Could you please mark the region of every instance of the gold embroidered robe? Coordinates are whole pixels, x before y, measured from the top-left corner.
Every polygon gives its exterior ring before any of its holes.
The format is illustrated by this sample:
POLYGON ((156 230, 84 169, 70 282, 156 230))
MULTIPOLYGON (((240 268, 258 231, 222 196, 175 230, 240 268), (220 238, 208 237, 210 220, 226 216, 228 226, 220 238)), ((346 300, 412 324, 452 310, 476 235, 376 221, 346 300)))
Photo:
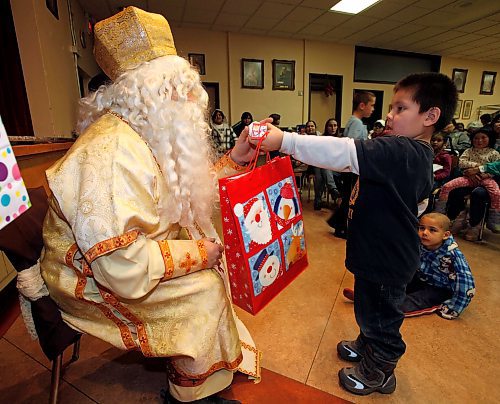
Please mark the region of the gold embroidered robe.
MULTIPOLYGON (((217 269, 199 270, 206 265, 206 252, 202 243, 196 241, 204 236, 219 239, 215 228, 181 230, 179 225, 165 220, 165 198, 169 190, 153 155, 144 140, 121 119, 106 113, 87 129, 63 158, 54 164, 46 173, 50 188, 53 194, 44 226, 45 249, 41 262, 42 273, 51 295, 61 308, 64 321, 76 329, 106 341, 121 349, 140 349, 145 356, 160 357, 174 357, 172 364, 177 372, 186 377, 197 379, 206 377, 218 369, 240 370, 256 378, 260 377, 259 354, 249 333, 235 314, 228 296, 227 270, 224 265, 217 269), (183 233, 191 235, 192 240, 183 238, 183 233)), ((219 175, 228 175, 242 169, 225 156, 218 164, 219 175)))

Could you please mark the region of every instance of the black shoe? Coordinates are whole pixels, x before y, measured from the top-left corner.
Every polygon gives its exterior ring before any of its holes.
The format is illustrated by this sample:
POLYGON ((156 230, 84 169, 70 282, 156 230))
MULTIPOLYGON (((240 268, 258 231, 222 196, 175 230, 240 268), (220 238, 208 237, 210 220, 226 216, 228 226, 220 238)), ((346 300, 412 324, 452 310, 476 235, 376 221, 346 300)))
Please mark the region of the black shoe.
POLYGON ((351 341, 347 341, 345 340, 341 341, 337 344, 337 348, 338 356, 342 359, 351 362, 360 362, 363 357, 365 349, 359 342, 358 339, 351 341))
POLYGON ((347 368, 342 368, 339 372, 339 382, 342 387, 352 393, 358 395, 368 395, 374 392, 379 392, 385 394, 389 394, 394 392, 396 388, 396 379, 393 371, 390 375, 386 375, 381 370, 377 369, 366 370, 363 365, 363 363, 359 363, 355 367, 347 368))
POLYGON ((331 215, 329 219, 326 220, 327 223, 330 227, 335 228, 335 223, 334 216, 335 218, 335 213, 331 215))
POLYGON ((321 203, 319 204, 314 203, 314 210, 317 211, 321 210, 321 203))
MULTIPOLYGON (((200 404, 241 404, 241 402, 237 400, 232 400, 223 398, 216 395, 212 395, 201 399, 192 401, 189 403, 200 404)), ((171 396, 170 391, 162 389, 160 393, 160 397, 164 399, 163 404, 184 404, 180 401, 171 396)))
POLYGON ((334 236, 338 238, 347 239, 347 231, 345 230, 337 230, 334 232, 334 236))

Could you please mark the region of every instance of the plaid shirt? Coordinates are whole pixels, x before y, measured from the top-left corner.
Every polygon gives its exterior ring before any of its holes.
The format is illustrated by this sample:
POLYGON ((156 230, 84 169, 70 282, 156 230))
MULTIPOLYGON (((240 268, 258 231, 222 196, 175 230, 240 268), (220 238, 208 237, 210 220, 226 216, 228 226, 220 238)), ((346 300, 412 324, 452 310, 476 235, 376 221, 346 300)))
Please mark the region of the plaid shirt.
POLYGON ((418 278, 424 282, 434 286, 451 290, 454 296, 442 303, 441 311, 442 317, 451 318, 458 317, 463 310, 467 307, 475 293, 475 289, 474 280, 468 264, 463 254, 458 247, 458 246, 451 235, 437 250, 431 251, 421 245, 421 265, 417 273, 418 278))

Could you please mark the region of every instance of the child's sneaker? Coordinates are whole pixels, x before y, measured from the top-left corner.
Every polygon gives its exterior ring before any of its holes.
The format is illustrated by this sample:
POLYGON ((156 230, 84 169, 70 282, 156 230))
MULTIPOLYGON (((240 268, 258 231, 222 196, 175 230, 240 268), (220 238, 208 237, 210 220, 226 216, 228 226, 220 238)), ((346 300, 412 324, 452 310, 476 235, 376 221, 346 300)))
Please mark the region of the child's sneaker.
POLYGON ((367 395, 375 392, 379 392, 385 394, 389 394, 394 392, 396 388, 396 379, 393 371, 388 377, 380 369, 367 370, 361 362, 354 367, 347 368, 343 368, 338 372, 340 385, 351 393, 359 395, 367 395))
POLYGON ((364 354, 364 346, 361 346, 357 339, 352 341, 348 341, 344 340, 339 342, 337 345, 337 351, 340 358, 347 361, 352 362, 360 362, 364 354))
POLYGON ((469 226, 467 230, 464 235, 464 239, 468 241, 479 241, 479 238, 481 230, 481 224, 479 224, 475 226, 469 226))

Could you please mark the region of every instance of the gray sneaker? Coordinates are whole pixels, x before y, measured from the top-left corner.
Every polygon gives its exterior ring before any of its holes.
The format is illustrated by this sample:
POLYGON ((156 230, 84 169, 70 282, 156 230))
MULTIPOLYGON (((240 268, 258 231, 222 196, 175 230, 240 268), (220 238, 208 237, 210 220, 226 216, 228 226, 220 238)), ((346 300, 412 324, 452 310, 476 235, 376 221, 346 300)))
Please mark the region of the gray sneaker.
POLYGON ((364 347, 359 342, 357 338, 356 340, 350 341, 345 340, 341 341, 337 344, 337 348, 338 356, 342 359, 351 362, 359 362, 363 358, 364 352, 364 347))
POLYGON ((388 377, 380 369, 373 369, 369 371, 365 370, 361 363, 354 367, 348 368, 342 368, 339 372, 339 382, 341 386, 350 392, 357 395, 367 395, 376 392, 387 394, 393 393, 396 388, 396 379, 393 371, 388 377))

